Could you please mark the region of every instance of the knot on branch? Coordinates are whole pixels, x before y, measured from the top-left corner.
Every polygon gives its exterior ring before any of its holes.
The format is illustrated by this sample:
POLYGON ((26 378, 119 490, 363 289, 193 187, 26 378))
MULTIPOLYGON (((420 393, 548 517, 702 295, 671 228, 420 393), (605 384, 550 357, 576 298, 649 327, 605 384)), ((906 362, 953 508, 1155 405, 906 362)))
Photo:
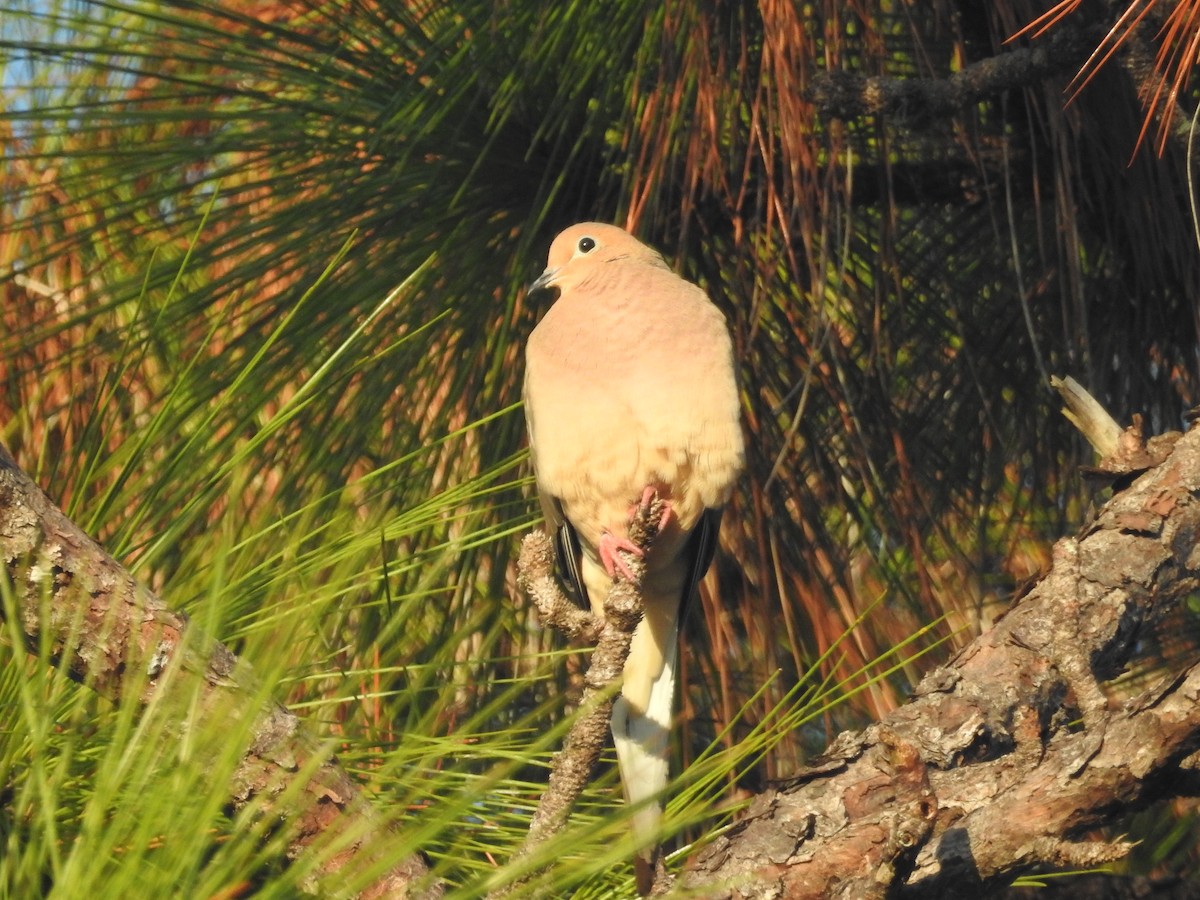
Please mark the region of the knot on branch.
POLYGON ((519 588, 530 597, 536 608, 541 622, 573 640, 595 643, 599 636, 601 624, 590 612, 582 610, 564 595, 554 574, 555 558, 551 538, 541 530, 529 533, 523 538, 517 564, 517 580, 519 588))

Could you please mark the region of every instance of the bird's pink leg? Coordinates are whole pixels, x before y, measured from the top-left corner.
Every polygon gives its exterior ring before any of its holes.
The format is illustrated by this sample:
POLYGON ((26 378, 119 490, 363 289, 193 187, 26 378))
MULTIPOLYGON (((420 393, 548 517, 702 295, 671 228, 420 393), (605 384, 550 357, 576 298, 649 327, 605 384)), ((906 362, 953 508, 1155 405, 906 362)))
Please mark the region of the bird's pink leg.
MULTIPOLYGON (((618 571, 628 580, 636 580, 630 567, 618 553, 623 550, 640 559, 645 557, 645 550, 626 537, 621 537, 605 530, 601 536, 598 551, 602 564, 610 577, 614 577, 618 571)), ((648 484, 644 489, 640 502, 629 509, 631 518, 640 512, 645 517, 657 497, 657 488, 648 484)), ((655 533, 661 533, 667 526, 671 520, 673 512, 669 502, 664 500, 662 504, 662 510, 655 533)))
POLYGON ((643 558, 645 554, 643 550, 627 538, 620 537, 608 531, 604 531, 601 535, 598 547, 599 556, 606 571, 610 577, 615 577, 618 570, 627 580, 636 581, 633 571, 627 563, 619 555, 616 551, 621 550, 631 553, 638 558, 643 558))

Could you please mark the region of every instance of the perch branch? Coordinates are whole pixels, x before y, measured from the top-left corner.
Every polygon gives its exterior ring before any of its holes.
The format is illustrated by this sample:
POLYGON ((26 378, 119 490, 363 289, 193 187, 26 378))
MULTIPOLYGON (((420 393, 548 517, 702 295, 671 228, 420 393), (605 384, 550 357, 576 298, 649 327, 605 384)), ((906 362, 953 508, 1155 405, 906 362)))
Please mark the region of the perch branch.
MULTIPOLYGON (((524 537, 518 563, 518 582, 535 603, 544 624, 574 638, 596 636, 596 644, 585 675, 580 708, 559 752, 554 757, 548 782, 516 859, 529 858, 563 829, 571 810, 586 787, 607 739, 611 716, 614 686, 619 682, 629 651, 633 631, 643 615, 639 581, 644 574, 644 561, 628 554, 624 557, 637 578, 632 582, 619 575, 605 600, 603 620, 579 609, 563 595, 553 575, 554 557, 549 538, 539 530, 524 537)), ((629 538, 644 551, 650 547, 662 517, 662 500, 656 497, 651 503, 637 507, 629 525, 629 538)), ((491 896, 504 896, 524 885, 536 874, 536 870, 491 896)))

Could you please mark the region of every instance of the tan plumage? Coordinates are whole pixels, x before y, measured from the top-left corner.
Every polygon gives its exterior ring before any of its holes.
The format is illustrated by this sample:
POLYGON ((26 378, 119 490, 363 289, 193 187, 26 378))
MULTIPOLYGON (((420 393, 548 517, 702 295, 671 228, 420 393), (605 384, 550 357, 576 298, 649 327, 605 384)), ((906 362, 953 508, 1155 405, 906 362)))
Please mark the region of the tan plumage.
MULTIPOLYGON (((613 732, 627 800, 638 804, 665 788, 679 615, 709 563, 722 508, 743 465, 743 444, 731 345, 725 319, 701 289, 674 274, 660 255, 616 226, 585 222, 563 231, 551 245, 547 269, 529 290, 557 289, 559 295, 529 338, 526 352, 525 409, 540 498, 549 527, 561 530, 559 548, 578 548, 578 556, 564 567, 579 574, 577 588, 598 615, 621 559, 613 552, 624 545, 630 512, 650 487, 669 503, 671 514, 645 559, 647 569, 642 588, 646 612, 633 637, 620 697, 613 706, 613 732)), ((652 845, 662 808, 654 802, 634 816, 634 831, 644 848, 639 854, 639 888, 647 890, 658 850, 652 845)))

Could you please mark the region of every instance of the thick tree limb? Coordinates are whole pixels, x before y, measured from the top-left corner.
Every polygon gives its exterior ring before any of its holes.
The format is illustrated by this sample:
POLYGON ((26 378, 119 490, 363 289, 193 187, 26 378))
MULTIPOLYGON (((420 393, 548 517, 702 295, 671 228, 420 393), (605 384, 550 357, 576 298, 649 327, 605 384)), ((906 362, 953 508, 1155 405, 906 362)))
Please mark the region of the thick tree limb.
POLYGON ((721 897, 964 897, 1004 885, 1016 875, 1038 870, 1098 865, 1126 854, 1129 844, 1082 839, 1087 832, 1157 800, 1200 793, 1200 666, 1172 674, 1139 698, 1111 705, 1103 684, 1125 668, 1141 634, 1200 586, 1200 428, 1159 444, 1168 454, 1111 498, 1081 535, 1057 542, 1050 572, 988 631, 922 681, 910 702, 862 733, 842 733, 819 762, 785 789, 759 797, 745 819, 694 858, 686 883, 721 897))
MULTIPOLYGON (((203 708, 254 717, 253 738, 231 785, 231 805, 237 810, 251 802, 284 820, 292 832, 288 854, 297 859, 317 840, 345 841, 344 850, 326 859, 310 888, 325 894, 347 874, 382 857, 371 841, 384 835, 388 828, 344 771, 292 713, 274 702, 262 707, 261 692, 251 669, 221 644, 198 635, 185 615, 171 610, 63 514, 20 469, 6 449, 0 446, 0 549, 25 640, 32 650, 48 641, 52 659, 74 678, 115 701, 137 684, 145 702, 171 682, 171 688, 200 684, 203 708)), ((366 899, 440 895, 440 889, 427 883, 428 870, 422 860, 413 856, 396 864, 358 896, 366 899)))

